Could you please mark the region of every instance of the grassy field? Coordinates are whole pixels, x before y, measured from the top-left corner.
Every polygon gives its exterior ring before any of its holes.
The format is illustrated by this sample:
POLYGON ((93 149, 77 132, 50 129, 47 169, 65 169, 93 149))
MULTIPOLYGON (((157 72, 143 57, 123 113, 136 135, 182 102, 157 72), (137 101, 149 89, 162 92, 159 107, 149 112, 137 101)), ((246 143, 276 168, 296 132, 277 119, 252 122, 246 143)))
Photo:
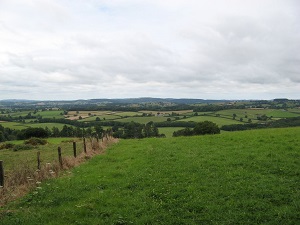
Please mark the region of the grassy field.
POLYGON ((53 118, 60 119, 65 117, 62 115, 60 115, 64 112, 61 110, 48 110, 46 111, 40 111, 35 114, 32 113, 32 115, 37 116, 35 115, 39 115, 43 117, 44 118, 53 118))
POLYGON ((237 120, 230 119, 224 118, 213 116, 195 116, 193 117, 187 118, 179 120, 180 121, 192 121, 197 122, 210 121, 215 123, 219 126, 227 125, 232 124, 244 124, 244 123, 237 120))
POLYGON ((186 127, 159 127, 158 130, 159 130, 159 134, 165 134, 167 138, 172 137, 174 131, 177 131, 181 129, 183 129, 186 127))
MULTIPOLYGON (((73 153, 73 146, 71 141, 74 140, 71 138, 47 138, 48 144, 44 145, 41 145, 37 147, 33 147, 28 150, 24 150, 14 151, 11 149, 0 150, 0 160, 4 161, 5 168, 8 172, 12 170, 20 165, 25 163, 29 165, 29 167, 34 167, 37 165, 36 160, 37 155, 37 151, 41 151, 41 157, 42 161, 41 163, 45 164, 52 161, 57 160, 57 149, 59 145, 62 149, 63 155, 66 156, 71 156, 73 153)), ((82 152, 82 139, 73 139, 77 142, 78 148, 78 153, 82 152)), ((20 140, 16 141, 10 141, 9 143, 17 144, 21 144, 25 141, 20 140)))
MULTIPOLYGON (((9 122, 1 122, 0 125, 1 125, 6 128, 14 129, 18 130, 25 129, 30 127, 39 128, 44 128, 48 127, 50 129, 54 127, 57 127, 58 129, 62 129, 65 124, 57 123, 27 123, 9 122)), ((73 126, 71 125, 66 125, 69 126, 73 126)))
POLYGON ((160 122, 167 121, 167 117, 159 116, 153 116, 149 117, 129 117, 120 119, 116 119, 115 121, 124 122, 129 122, 133 121, 138 123, 145 124, 151 121, 156 122, 160 122))
POLYGON ((243 118, 246 116, 254 121, 258 118, 256 117, 264 114, 269 117, 280 118, 287 118, 299 116, 300 115, 292 112, 282 110, 270 109, 231 109, 229 110, 222 110, 215 113, 213 114, 219 114, 223 116, 228 116, 226 117, 232 118, 233 114, 237 114, 237 118, 243 118))
POLYGON ((45 181, 41 186, 22 199, 1 209, 0 214, 0 224, 132 224, 267 224, 299 224, 300 212, 300 149, 299 127, 286 129, 272 129, 227 133, 211 136, 187 137, 159 139, 123 140, 109 149, 106 154, 95 157, 87 163, 72 170, 72 174, 56 180, 45 181))

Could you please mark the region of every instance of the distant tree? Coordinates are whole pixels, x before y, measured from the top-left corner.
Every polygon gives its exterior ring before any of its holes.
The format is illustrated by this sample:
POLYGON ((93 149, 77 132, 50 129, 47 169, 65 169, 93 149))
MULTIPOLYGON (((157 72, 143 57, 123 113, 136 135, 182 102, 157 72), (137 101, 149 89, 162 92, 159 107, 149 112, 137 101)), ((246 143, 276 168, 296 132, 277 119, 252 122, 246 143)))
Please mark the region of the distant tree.
POLYGON ((32 127, 25 129, 23 132, 24 137, 27 139, 32 138, 30 137, 44 138, 48 137, 48 134, 46 130, 42 128, 30 128, 32 127))
POLYGON ((104 130, 103 129, 101 125, 98 124, 94 126, 95 131, 98 136, 98 137, 102 137, 101 136, 104 130))
POLYGON ((96 117, 96 121, 100 121, 100 118, 98 117, 96 117))
POLYGON ((144 127, 142 133, 143 131, 143 137, 157 137, 159 134, 158 128, 157 128, 153 122, 154 121, 151 121, 147 123, 144 127))
POLYGON ((60 132, 58 128, 57 127, 53 127, 52 130, 52 137, 59 137, 60 136, 60 132))
POLYGON ((4 142, 5 141, 5 137, 3 132, 1 130, 0 133, 0 142, 4 142))
POLYGON ((197 123, 193 131, 195 135, 199 135, 212 134, 219 134, 220 132, 220 130, 218 126, 214 123, 210 121, 203 121, 205 122, 201 122, 197 123))
POLYGON ((233 116, 233 120, 235 120, 237 115, 234 113, 233 116))

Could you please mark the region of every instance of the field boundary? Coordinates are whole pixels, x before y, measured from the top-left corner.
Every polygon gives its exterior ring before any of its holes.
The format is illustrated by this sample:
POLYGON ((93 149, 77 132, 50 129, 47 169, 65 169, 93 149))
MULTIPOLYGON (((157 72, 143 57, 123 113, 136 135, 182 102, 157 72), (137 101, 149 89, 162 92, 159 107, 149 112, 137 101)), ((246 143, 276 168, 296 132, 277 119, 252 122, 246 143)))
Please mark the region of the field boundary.
MULTIPOLYGON (((75 157, 69 156, 60 158, 60 156, 58 153, 58 160, 38 166, 39 168, 35 169, 31 167, 26 163, 21 164, 17 169, 4 175, 4 185, 0 187, 0 206, 3 206, 23 196, 35 188, 39 188, 41 182, 49 179, 56 178, 69 173, 68 170, 79 165, 95 156, 100 154, 104 154, 106 149, 111 145, 119 141, 111 136, 107 136, 101 139, 92 138, 88 138, 87 142, 88 143, 84 146, 85 150, 75 157)), ((39 155, 37 162, 39 165, 39 155)))

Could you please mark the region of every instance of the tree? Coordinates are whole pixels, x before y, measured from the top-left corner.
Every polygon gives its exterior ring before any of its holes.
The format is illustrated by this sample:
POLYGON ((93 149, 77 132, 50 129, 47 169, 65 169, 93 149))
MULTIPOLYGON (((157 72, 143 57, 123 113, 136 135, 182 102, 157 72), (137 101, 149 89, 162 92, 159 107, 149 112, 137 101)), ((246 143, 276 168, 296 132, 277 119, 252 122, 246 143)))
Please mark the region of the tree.
POLYGON ((233 120, 235 120, 237 115, 234 113, 233 116, 233 120))
POLYGON ((30 137, 44 138, 48 137, 48 134, 46 130, 42 128, 28 128, 24 130, 24 137, 27 139, 32 138, 30 137))
POLYGON ((194 134, 197 135, 214 134, 219 134, 220 132, 220 130, 218 126, 214 123, 210 121, 203 121, 205 122, 200 122, 196 124, 195 128, 193 130, 194 134))
POLYGON ((57 127, 53 127, 52 130, 52 136, 55 137, 59 137, 60 136, 60 132, 58 128, 57 127))
POLYGON ((142 138, 143 136, 142 132, 143 126, 144 125, 131 121, 133 122, 127 123, 124 127, 124 132, 122 137, 125 138, 142 138))
POLYGON ((95 131, 99 138, 100 137, 101 137, 104 130, 103 129, 101 125, 98 124, 94 126, 95 131))
POLYGON ((144 127, 143 130, 143 136, 146 137, 155 137, 159 136, 159 132, 157 127, 155 125, 153 121, 148 122, 144 127))

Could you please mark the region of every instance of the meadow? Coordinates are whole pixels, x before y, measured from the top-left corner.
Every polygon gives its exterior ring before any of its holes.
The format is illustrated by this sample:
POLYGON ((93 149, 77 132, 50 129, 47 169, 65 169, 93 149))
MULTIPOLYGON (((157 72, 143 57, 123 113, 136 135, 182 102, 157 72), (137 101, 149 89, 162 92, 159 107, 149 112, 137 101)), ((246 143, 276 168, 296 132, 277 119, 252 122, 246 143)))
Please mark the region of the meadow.
POLYGON ((217 135, 156 139, 122 140, 107 150, 106 154, 97 156, 86 163, 73 169, 70 174, 57 179, 45 181, 36 189, 23 198, 0 209, 0 224, 151 224, 282 224, 298 224, 300 216, 300 136, 300 128, 289 128, 243 131, 239 132, 228 132, 217 135))
MULTIPOLYGON (((61 130, 65 124, 59 123, 28 123, 10 122, 2 122, 0 125, 1 125, 6 128, 14 129, 18 130, 25 129, 30 127, 37 128, 44 128, 48 127, 50 129, 54 127, 56 127, 61 130)), ((66 125, 69 126, 73 126, 71 125, 66 125)))
POLYGON ((185 118, 178 121, 190 121, 197 122, 210 121, 216 123, 219 127, 224 125, 235 124, 244 124, 244 123, 237 120, 233 120, 232 118, 225 118, 217 117, 214 115, 212 116, 194 116, 189 118, 185 118))
MULTIPOLYGON (((5 169, 8 173, 21 165, 26 164, 28 167, 33 168, 37 167, 37 152, 40 151, 41 153, 41 163, 43 164, 50 163, 57 160, 57 149, 59 146, 62 148, 62 152, 63 156, 73 156, 73 147, 72 142, 75 141, 77 142, 77 151, 79 155, 83 150, 83 145, 81 139, 74 138, 48 138, 47 141, 48 143, 45 145, 31 146, 31 148, 27 150, 23 150, 13 151, 13 149, 4 149, 0 150, 0 160, 4 160, 5 169)), ((11 143, 17 145, 21 145, 25 142, 22 140, 18 140, 14 141, 10 141, 5 143, 11 143)))

